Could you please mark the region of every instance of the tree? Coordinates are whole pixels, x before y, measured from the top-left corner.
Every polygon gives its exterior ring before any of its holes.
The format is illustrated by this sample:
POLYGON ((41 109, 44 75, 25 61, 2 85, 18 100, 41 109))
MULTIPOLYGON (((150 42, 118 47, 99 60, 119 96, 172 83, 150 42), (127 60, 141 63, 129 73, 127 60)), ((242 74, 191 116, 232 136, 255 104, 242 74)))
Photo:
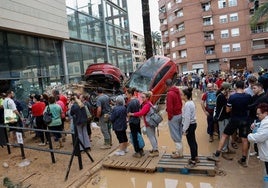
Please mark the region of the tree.
POLYGON ((146 58, 148 59, 153 56, 152 41, 151 35, 150 18, 149 4, 148 0, 141 0, 142 6, 142 10, 143 24, 144 34, 145 44, 146 58))
POLYGON ((254 1, 255 7, 255 11, 253 16, 251 17, 250 24, 252 28, 256 27, 257 23, 264 18, 264 24, 268 24, 268 2, 263 3, 261 6, 258 6, 256 8, 256 4, 258 5, 258 1, 254 0, 251 0, 252 3, 254 1))
POLYGON ((158 50, 161 45, 161 35, 158 31, 154 31, 153 33, 152 31, 151 37, 152 35, 152 39, 153 47, 154 55, 157 55, 157 48, 158 50))

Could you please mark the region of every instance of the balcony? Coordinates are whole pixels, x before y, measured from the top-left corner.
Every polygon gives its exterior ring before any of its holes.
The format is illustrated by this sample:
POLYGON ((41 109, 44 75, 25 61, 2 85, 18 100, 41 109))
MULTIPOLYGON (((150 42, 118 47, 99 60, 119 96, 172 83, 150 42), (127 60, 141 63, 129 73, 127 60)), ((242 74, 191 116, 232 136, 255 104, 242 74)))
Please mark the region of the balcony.
POLYGON ((268 36, 268 28, 261 28, 259 29, 255 29, 251 31, 252 33, 251 32, 251 37, 252 39, 259 38, 264 38, 268 36))
POLYGON ((216 58, 216 54, 215 50, 205 50, 205 52, 204 52, 206 56, 206 59, 212 59, 216 58))
POLYGON ((215 41, 214 36, 206 36, 208 37, 204 37, 204 45, 207 46, 211 45, 215 45, 215 41))
POLYGON ((169 42, 169 36, 168 35, 164 35, 162 39, 164 43, 165 42, 169 42))
POLYGON ((160 12, 159 15, 159 19, 166 19, 167 17, 167 12, 160 12))
POLYGON ((164 31, 168 30, 168 25, 166 24, 161 24, 160 27, 160 31, 164 31))
POLYGON ((170 49, 168 48, 164 48, 164 52, 165 56, 166 54, 170 54, 170 49))

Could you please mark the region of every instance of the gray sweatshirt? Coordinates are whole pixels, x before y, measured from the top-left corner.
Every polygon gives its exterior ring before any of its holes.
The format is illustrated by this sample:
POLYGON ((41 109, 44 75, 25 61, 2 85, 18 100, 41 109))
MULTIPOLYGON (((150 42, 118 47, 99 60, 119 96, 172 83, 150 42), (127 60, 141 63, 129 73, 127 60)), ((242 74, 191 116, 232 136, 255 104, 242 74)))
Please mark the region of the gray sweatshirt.
POLYGON ((192 124, 196 123, 196 110, 195 105, 193 101, 187 101, 185 104, 183 109, 182 110, 182 119, 183 129, 183 133, 185 133, 189 127, 191 123, 192 124))

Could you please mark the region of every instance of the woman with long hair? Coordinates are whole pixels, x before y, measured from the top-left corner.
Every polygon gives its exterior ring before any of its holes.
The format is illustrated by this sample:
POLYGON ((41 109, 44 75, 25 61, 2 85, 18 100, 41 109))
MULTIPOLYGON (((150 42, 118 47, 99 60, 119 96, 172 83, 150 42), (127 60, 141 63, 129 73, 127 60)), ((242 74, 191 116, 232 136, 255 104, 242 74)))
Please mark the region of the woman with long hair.
POLYGON ((182 91, 182 100, 186 101, 185 102, 184 109, 183 107, 182 114, 183 134, 186 135, 187 141, 190 148, 191 157, 188 162, 188 164, 184 167, 188 168, 192 168, 195 167, 197 162, 199 162, 198 157, 197 159, 198 153, 198 146, 196 140, 195 131, 197 126, 196 121, 196 108, 194 103, 192 99, 192 88, 187 88, 182 91))
POLYGON ((150 108, 152 105, 151 101, 150 103, 150 98, 152 94, 152 92, 148 91, 149 92, 144 92, 141 94, 142 102, 142 109, 137 112, 133 113, 129 112, 128 115, 129 116, 139 117, 143 116, 145 124, 147 136, 152 146, 152 150, 150 152, 149 156, 154 157, 159 156, 158 145, 157 139, 155 134, 156 130, 156 128, 155 127, 151 127, 146 121, 146 119, 145 117, 150 110, 150 108))

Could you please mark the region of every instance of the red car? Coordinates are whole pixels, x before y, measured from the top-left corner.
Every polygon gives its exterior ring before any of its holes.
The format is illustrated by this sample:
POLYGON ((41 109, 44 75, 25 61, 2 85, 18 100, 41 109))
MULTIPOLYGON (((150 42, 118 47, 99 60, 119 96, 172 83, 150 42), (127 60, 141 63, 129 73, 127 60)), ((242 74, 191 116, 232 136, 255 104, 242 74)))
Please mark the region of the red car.
POLYGON ((120 69, 111 64, 107 63, 97 63, 95 64, 89 65, 85 73, 85 81, 86 79, 88 85, 93 88, 102 87, 107 92, 116 93, 120 91, 121 90, 122 92, 122 86, 125 76, 121 71, 120 69))
POLYGON ((127 82, 125 86, 127 88, 132 87, 130 88, 135 88, 140 92, 148 91, 152 91, 153 94, 151 98, 151 102, 154 104, 158 102, 162 96, 165 96, 167 89, 165 82, 168 79, 176 80, 178 70, 176 65, 170 58, 162 56, 154 56, 149 59, 137 70, 132 74, 130 78, 127 82))

